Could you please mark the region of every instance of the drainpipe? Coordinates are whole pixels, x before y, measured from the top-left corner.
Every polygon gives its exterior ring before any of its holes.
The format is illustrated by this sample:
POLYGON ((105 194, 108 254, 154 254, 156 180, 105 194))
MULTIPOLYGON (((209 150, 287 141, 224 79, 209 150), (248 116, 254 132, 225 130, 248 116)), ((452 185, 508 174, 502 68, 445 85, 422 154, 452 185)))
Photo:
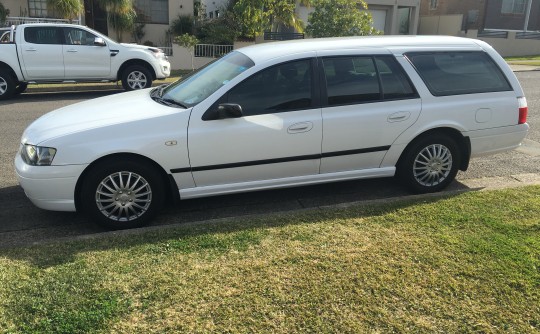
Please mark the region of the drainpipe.
POLYGON ((528 27, 530 16, 531 9, 532 5, 532 0, 528 0, 527 8, 526 13, 525 21, 524 26, 524 32, 526 32, 528 31, 528 27))

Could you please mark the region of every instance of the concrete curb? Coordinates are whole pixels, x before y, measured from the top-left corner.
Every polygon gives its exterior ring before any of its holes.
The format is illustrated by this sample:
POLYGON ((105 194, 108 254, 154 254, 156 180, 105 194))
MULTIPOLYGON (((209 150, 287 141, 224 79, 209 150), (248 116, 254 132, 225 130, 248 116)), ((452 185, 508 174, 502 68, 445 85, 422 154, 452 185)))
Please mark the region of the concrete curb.
MULTIPOLYGON (((357 201, 331 205, 325 205, 308 208, 284 211, 277 211, 271 215, 279 217, 297 213, 318 211, 321 210, 346 208, 354 206, 362 206, 379 205, 387 203, 397 203, 407 201, 415 201, 425 199, 433 199, 442 198, 472 191, 489 191, 512 188, 516 188, 535 185, 540 185, 540 174, 529 173, 531 174, 520 174, 503 177, 490 177, 474 179, 461 180, 457 181, 465 187, 453 190, 436 193, 413 195, 399 196, 395 197, 362 201, 357 201)), ((151 232, 177 228, 181 226, 189 226, 205 224, 222 223, 236 219, 249 219, 260 218, 270 216, 266 213, 204 220, 200 221, 156 226, 151 226, 128 230, 110 231, 70 237, 42 240, 24 245, 13 245, 6 248, 11 248, 77 241, 94 240, 101 238, 105 238, 121 236, 136 236, 151 232)))

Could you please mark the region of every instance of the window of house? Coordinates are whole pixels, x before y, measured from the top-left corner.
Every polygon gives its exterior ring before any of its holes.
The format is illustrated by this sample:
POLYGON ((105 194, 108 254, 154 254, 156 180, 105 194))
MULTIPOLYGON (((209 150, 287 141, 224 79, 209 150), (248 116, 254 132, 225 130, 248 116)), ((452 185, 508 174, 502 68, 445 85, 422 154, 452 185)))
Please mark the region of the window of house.
POLYGON ((209 12, 208 16, 210 20, 211 18, 212 20, 214 13, 213 12, 209 12))
POLYGON ((431 10, 435 10, 437 8, 438 4, 438 0, 430 0, 430 8, 431 10))
POLYGON ((499 68, 488 55, 483 52, 441 52, 427 53, 417 52, 406 54, 406 55, 422 78, 430 91, 435 96, 443 96, 478 93, 506 91, 512 90, 506 78, 499 68))
POLYGON ((47 4, 47 0, 28 0, 28 5, 29 13, 30 17, 39 17, 43 18, 44 17, 48 17, 47 4))
POLYGON ((502 2, 501 13, 504 14, 524 14, 527 4, 527 0, 503 0, 502 2))
POLYGON ((265 69, 255 74, 238 85, 229 91, 227 95, 227 102, 241 105, 244 116, 257 115, 292 111, 297 110, 308 109, 312 107, 312 97, 311 60, 307 59, 282 64, 265 69))
POLYGON ((143 23, 165 24, 169 24, 169 0, 134 0, 133 4, 135 9, 137 13, 137 21, 143 23))

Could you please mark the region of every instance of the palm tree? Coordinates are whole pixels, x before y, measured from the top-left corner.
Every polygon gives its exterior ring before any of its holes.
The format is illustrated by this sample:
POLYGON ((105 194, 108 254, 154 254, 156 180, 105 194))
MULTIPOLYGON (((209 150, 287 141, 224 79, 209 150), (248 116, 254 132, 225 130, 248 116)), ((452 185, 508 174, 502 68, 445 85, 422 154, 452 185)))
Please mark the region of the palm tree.
POLYGON ((47 0, 48 7, 54 8, 55 12, 61 16, 62 18, 71 20, 75 19, 83 12, 84 8, 83 4, 82 4, 81 0, 47 0))
POLYGON ((132 30, 134 26, 137 15, 134 9, 132 0, 98 0, 99 4, 106 9, 108 17, 108 21, 111 26, 115 29, 116 33, 117 40, 121 41, 123 32, 132 30))

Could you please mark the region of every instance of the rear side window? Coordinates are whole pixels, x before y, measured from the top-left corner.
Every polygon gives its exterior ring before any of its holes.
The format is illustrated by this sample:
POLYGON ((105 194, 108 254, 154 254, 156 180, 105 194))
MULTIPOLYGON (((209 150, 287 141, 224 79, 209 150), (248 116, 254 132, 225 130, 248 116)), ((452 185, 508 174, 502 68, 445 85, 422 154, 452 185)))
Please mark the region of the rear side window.
POLYGON ((61 29, 57 27, 26 27, 24 30, 24 37, 25 41, 29 43, 40 44, 63 44, 63 38, 61 29))
POLYGON ((343 57, 334 57, 324 58, 322 62, 326 82, 327 104, 331 106, 375 102, 385 100, 390 100, 414 98, 418 97, 416 92, 400 66, 392 56, 345 56, 343 57))
POLYGON ((491 92, 508 91, 512 89, 505 76, 489 55, 483 52, 433 52, 429 53, 411 53, 405 54, 416 69, 430 91, 435 96, 444 96, 466 94, 491 92))

